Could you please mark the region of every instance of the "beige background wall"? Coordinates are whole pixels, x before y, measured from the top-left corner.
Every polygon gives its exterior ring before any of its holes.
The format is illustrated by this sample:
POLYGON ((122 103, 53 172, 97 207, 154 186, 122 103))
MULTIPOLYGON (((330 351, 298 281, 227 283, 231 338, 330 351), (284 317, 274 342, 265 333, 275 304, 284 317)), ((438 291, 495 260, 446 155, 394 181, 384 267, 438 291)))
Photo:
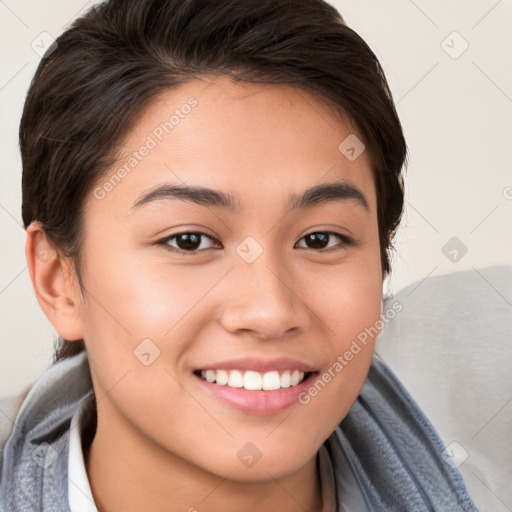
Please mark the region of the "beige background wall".
MULTIPOLYGON (((475 268, 485 280, 485 266, 512 263, 512 168, 510 159, 512 114, 512 30, 512 0, 332 0, 345 19, 372 47, 386 71, 404 127, 410 150, 407 187, 407 209, 397 242, 397 254, 389 290, 398 290, 408 283, 444 273, 475 268)), ((29 0, 0 1, 0 48, 2 63, 0 70, 0 141, 1 147, 0 186, 0 329, 1 335, 0 396, 16 392, 37 376, 51 362, 54 331, 39 307, 32 290, 24 254, 25 233, 21 223, 21 169, 17 137, 17 130, 25 94, 40 57, 31 46, 41 45, 42 31, 57 37, 71 20, 93 3, 80 0, 50 0, 43 3, 29 0)), ((499 291, 500 283, 488 282, 499 291)))

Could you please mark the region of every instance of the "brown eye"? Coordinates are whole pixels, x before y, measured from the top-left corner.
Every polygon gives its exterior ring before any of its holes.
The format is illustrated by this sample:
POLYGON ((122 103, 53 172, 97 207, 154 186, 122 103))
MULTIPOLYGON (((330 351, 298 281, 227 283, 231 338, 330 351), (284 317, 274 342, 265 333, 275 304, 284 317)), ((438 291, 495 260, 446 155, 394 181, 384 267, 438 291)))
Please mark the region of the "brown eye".
POLYGON ((158 244, 164 245, 169 250, 182 253, 189 253, 193 254, 204 250, 212 248, 211 242, 216 242, 213 238, 202 232, 185 232, 172 235, 158 242, 158 244), (172 241, 175 245, 171 245, 172 241))
POLYGON ((353 241, 348 237, 339 233, 333 232, 316 232, 310 233, 302 238, 301 241, 304 240, 306 244, 305 248, 319 250, 324 250, 332 247, 338 245, 342 247, 346 245, 350 245, 353 241), (343 243, 328 243, 337 237, 343 243))

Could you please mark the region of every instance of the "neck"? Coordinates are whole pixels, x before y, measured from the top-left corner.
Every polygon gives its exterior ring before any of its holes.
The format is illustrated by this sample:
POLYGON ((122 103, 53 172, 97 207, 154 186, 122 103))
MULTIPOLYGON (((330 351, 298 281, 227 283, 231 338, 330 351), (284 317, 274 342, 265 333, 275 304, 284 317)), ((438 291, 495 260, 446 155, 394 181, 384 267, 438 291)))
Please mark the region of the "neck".
POLYGON ((322 502, 320 483, 315 456, 296 472, 277 479, 268 472, 270 478, 253 482, 230 479, 230 475, 216 475, 156 445, 138 431, 125 423, 118 427, 119 423, 105 420, 106 413, 98 418, 97 429, 89 449, 85 449, 85 466, 98 512, 137 511, 155 512, 169 509, 171 503, 173 511, 203 512, 209 510, 221 510, 225 512, 276 510, 283 512, 321 512, 322 502), (117 425, 115 429, 108 426, 117 425))

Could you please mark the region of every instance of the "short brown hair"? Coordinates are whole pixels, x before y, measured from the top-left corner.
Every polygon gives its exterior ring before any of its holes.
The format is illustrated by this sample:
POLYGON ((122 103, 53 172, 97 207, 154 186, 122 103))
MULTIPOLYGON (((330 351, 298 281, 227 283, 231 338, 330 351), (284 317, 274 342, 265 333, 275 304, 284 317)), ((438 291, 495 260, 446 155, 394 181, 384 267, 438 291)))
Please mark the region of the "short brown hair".
MULTIPOLYGON (((82 292, 83 286, 80 252, 83 234, 83 204, 92 188, 115 162, 115 151, 137 117, 152 98, 164 91, 203 75, 226 75, 236 80, 269 84, 288 84, 313 94, 347 116, 356 127, 369 152, 377 193, 377 212, 383 276, 389 275, 392 241, 402 216, 404 197, 402 172, 406 162, 407 150, 401 126, 384 73, 376 56, 360 36, 347 26, 335 8, 322 0, 110 0, 93 7, 57 39, 57 47, 42 59, 29 89, 20 125, 20 145, 23 169, 22 186, 22 217, 26 229, 33 220, 41 222, 49 239, 64 255, 73 259, 82 292)), ((86 349, 83 340, 71 341, 59 339, 54 361, 71 356, 86 349)))

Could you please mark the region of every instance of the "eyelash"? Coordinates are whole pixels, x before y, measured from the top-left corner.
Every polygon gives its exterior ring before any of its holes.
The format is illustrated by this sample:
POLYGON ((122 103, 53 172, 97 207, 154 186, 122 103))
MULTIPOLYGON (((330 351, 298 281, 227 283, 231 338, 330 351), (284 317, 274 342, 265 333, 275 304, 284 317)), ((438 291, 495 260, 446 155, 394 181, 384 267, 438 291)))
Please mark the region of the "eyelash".
MULTIPOLYGON (((169 236, 156 242, 157 245, 162 245, 167 250, 174 253, 190 256, 195 255, 207 249, 186 251, 179 249, 175 247, 169 246, 168 242, 180 236, 189 234, 200 235, 201 237, 205 237, 213 241, 218 242, 217 240, 205 233, 200 231, 184 231, 186 232, 177 233, 169 236)), ((349 237, 340 233, 333 231, 313 231, 303 236, 299 241, 313 234, 325 234, 334 236, 338 238, 342 241, 342 247, 337 247, 339 249, 345 246, 355 245, 355 241, 349 237)), ((333 249, 332 247, 321 249, 317 249, 306 247, 303 249, 308 249, 317 252, 327 252, 333 249)))

